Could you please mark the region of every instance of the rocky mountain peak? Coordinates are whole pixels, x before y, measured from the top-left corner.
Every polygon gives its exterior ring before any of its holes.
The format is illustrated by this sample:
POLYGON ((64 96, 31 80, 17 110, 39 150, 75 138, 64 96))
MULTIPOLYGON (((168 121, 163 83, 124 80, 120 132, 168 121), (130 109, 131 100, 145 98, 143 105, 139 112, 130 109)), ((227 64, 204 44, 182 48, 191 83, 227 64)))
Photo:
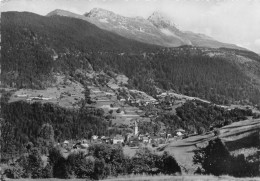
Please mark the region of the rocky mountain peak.
POLYGON ((102 29, 108 30, 127 38, 132 39, 146 43, 169 47, 174 47, 184 45, 188 45, 201 46, 215 48, 223 47, 239 49, 243 49, 243 48, 230 44, 219 42, 210 37, 200 34, 191 32, 181 31, 178 27, 174 22, 172 18, 162 12, 157 11, 151 14, 148 19, 136 16, 137 17, 127 17, 120 15, 108 10, 100 8, 95 8, 83 15, 73 13, 68 11, 57 9, 49 13, 47 16, 51 16, 55 15, 71 17, 84 20, 96 25, 97 26, 102 29))
POLYGON ((160 28, 175 27, 175 24, 174 23, 168 16, 161 12, 157 11, 155 11, 152 15, 148 17, 148 20, 155 25, 155 26, 160 28))
POLYGON ((108 17, 112 17, 117 15, 114 13, 114 12, 100 8, 94 8, 88 13, 83 14, 87 17, 94 17, 99 18, 103 17, 101 18, 108 17))

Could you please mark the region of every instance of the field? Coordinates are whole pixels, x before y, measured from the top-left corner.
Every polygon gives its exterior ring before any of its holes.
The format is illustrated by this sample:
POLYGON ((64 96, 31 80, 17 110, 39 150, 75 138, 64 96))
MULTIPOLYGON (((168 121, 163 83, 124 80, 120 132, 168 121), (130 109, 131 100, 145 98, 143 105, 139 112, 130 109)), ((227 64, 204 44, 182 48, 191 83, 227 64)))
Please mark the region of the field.
MULTIPOLYGON (((233 153, 239 152, 247 154, 251 154, 256 152, 257 150, 256 146, 260 144, 260 119, 255 120, 249 120, 237 122, 227 126, 221 128, 219 137, 222 139, 227 146, 229 150, 235 152, 233 153)), ((174 141, 166 145, 159 147, 158 150, 160 152, 167 151, 175 157, 178 162, 183 168, 185 172, 190 173, 194 173, 197 167, 192 161, 194 153, 192 152, 197 148, 206 146, 208 141, 216 138, 212 132, 209 132, 204 135, 199 135, 190 137, 185 139, 174 141)))
MULTIPOLYGON (((92 74, 88 74, 88 88, 90 91, 90 96, 93 103, 88 106, 90 106, 103 109, 106 115, 110 114, 109 111, 113 111, 111 115, 113 118, 111 119, 113 125, 119 125, 123 124, 129 126, 132 124, 134 119, 141 119, 140 115, 143 114, 143 111, 136 107, 130 106, 123 101, 118 98, 118 89, 124 87, 123 84, 127 84, 128 78, 123 75, 118 75, 114 78, 110 77, 107 86, 95 85, 97 84, 92 82, 99 76, 104 75, 101 73, 92 72, 92 74), (120 112, 116 111, 120 108, 120 112)), ((31 89, 23 89, 13 90, 13 93, 8 102, 22 101, 20 100, 26 101, 31 103, 35 101, 45 103, 50 102, 66 108, 79 108, 81 99, 82 101, 85 97, 84 92, 85 88, 81 83, 69 77, 63 75, 57 74, 55 76, 56 82, 46 88, 41 90, 31 89)), ((140 91, 138 92, 140 100, 148 100, 153 98, 140 91)))
POLYGON ((56 104, 57 104, 62 107, 71 108, 77 108, 79 107, 78 102, 83 99, 84 99, 84 89, 83 85, 76 81, 68 80, 65 76, 61 75, 56 75, 56 81, 55 85, 53 85, 47 88, 42 90, 30 89, 20 89, 15 91, 14 93, 10 98, 9 102, 13 102, 22 100, 30 102, 39 101, 43 103, 50 102, 56 104))

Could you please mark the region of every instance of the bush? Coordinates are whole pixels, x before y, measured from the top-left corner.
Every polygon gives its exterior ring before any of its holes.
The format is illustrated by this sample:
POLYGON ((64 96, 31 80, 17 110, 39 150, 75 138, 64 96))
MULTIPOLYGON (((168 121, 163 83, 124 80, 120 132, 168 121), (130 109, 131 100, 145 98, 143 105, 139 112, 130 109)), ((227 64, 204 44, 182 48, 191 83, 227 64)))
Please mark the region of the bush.
POLYGON ((226 121, 225 119, 224 126, 229 125, 233 122, 232 121, 231 119, 227 119, 226 121))
POLYGON ((95 162, 94 171, 93 178, 97 180, 103 179, 107 177, 109 174, 110 170, 108 165, 106 164, 104 159, 96 159, 95 162))
POLYGON ((4 172, 4 173, 6 176, 6 177, 14 179, 18 179, 22 177, 23 173, 23 169, 19 164, 15 163, 13 164, 11 164, 4 172))
POLYGON ((36 178, 42 178, 43 162, 41 158, 39 150, 36 148, 32 148, 28 155, 24 155, 17 159, 16 163, 23 168, 23 172, 22 177, 27 178, 31 178, 29 177, 36 178))
POLYGON ((161 164, 159 164, 160 169, 163 174, 169 174, 169 175, 173 174, 177 172, 181 173, 181 169, 174 157, 168 154, 168 152, 164 152, 161 158, 160 157, 161 161, 161 164))
POLYGON ((193 159, 195 164, 201 164, 203 173, 208 174, 219 175, 226 174, 230 173, 230 168, 231 158, 229 153, 227 149, 220 139, 218 137, 217 139, 209 141, 209 143, 207 147, 200 149, 195 151, 195 154, 193 159))
POLYGON ((244 155, 240 155, 236 157, 231 156, 227 149, 220 139, 218 138, 214 140, 211 140, 208 145, 208 146, 205 147, 195 151, 195 154, 193 160, 195 164, 200 164, 201 166, 202 167, 197 170, 197 173, 210 174, 217 175, 215 176, 224 175, 229 175, 237 177, 246 177, 259 176, 259 161, 249 161, 245 159, 244 155))
POLYGON ((48 161, 51 165, 55 165, 63 156, 59 148, 55 147, 51 147, 49 150, 48 161))
POLYGON ((67 159, 68 167, 69 170, 68 171, 70 175, 74 175, 78 178, 91 178, 93 174, 94 170, 94 163, 92 160, 88 159, 86 159, 86 157, 85 153, 81 152, 76 152, 78 153, 73 153, 69 155, 67 159))
POLYGON ((25 155, 20 158, 6 170, 5 174, 10 178, 22 178, 20 177, 29 178, 29 177, 36 178, 72 178, 103 179, 109 176, 115 176, 135 173, 139 174, 143 173, 148 174, 156 174, 160 173, 169 174, 173 174, 180 171, 180 168, 174 158, 167 153, 165 153, 161 156, 153 153, 147 148, 142 148, 137 152, 133 158, 126 157, 123 153, 122 145, 93 144, 89 149, 88 156, 83 152, 75 152, 70 154, 67 159, 62 156, 59 148, 49 148, 48 164, 44 167, 40 158, 39 150, 34 148, 32 150, 28 155, 25 155))
POLYGON ((220 130, 218 129, 214 129, 213 131, 215 136, 219 136, 220 134, 220 130))
POLYGON ((156 174, 160 173, 167 174, 173 174, 177 172, 181 172, 181 170, 179 166, 174 157, 173 157, 166 152, 164 152, 162 156, 156 154, 151 152, 152 151, 147 148, 141 148, 135 155, 131 160, 130 173, 141 174, 145 173, 148 174, 156 174))
POLYGON ((260 118, 260 114, 254 113, 252 118, 255 119, 256 119, 260 118))
POLYGON ((68 169, 69 171, 66 159, 64 157, 60 157, 57 161, 53 166, 53 177, 56 178, 60 178, 64 179, 66 178, 70 178, 70 175, 68 169))
POLYGON ((38 149, 34 148, 29 154, 28 158, 29 168, 30 168, 29 171, 31 172, 32 178, 40 178, 42 177, 43 161, 42 161, 40 153, 38 149))
POLYGON ((125 174, 126 170, 125 168, 126 160, 127 159, 123 153, 123 150, 121 145, 115 145, 99 144, 95 144, 97 145, 93 145, 89 148, 90 156, 91 154, 94 158, 99 160, 100 161, 96 163, 99 164, 101 164, 100 160, 104 160, 107 167, 105 168, 110 170, 110 174, 114 176, 116 176, 119 174, 125 174))
POLYGON ((44 168, 42 171, 42 177, 45 178, 53 178, 53 168, 51 164, 50 166, 49 162, 44 168))
POLYGON ((121 109, 119 107, 116 111, 117 113, 121 113, 121 109))
POLYGON ((56 178, 68 178, 70 177, 68 171, 67 161, 66 160, 63 156, 59 148, 55 147, 53 147, 49 149, 49 153, 48 160, 50 165, 52 166, 53 170, 53 177, 56 178))
POLYGON ((233 176, 238 177, 246 177, 259 176, 260 172, 259 167, 259 162, 248 162, 245 157, 244 155, 238 155, 237 157, 233 157, 232 160, 232 170, 230 174, 233 176))
POLYGON ((200 127, 197 129, 197 133, 200 135, 205 133, 206 131, 204 127, 200 127))

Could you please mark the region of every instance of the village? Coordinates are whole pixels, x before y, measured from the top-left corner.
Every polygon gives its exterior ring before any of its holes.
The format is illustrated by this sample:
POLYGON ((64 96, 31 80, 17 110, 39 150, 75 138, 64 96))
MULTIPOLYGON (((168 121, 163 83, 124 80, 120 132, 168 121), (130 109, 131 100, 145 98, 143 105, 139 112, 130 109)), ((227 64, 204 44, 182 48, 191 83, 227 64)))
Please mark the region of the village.
POLYGON ((76 141, 74 140, 66 140, 61 143, 56 144, 60 146, 65 150, 66 150, 70 152, 82 150, 80 151, 87 151, 90 145, 95 144, 107 144, 120 145, 127 149, 131 149, 136 151, 140 146, 145 147, 155 148, 187 137, 184 130, 180 128, 175 131, 175 135, 168 134, 165 132, 161 132, 157 135, 155 136, 151 134, 147 133, 145 134, 141 134, 140 135, 137 121, 135 121, 134 132, 123 135, 118 134, 114 136, 108 137, 110 136, 100 136, 94 135, 89 139, 84 139, 84 138, 76 141))

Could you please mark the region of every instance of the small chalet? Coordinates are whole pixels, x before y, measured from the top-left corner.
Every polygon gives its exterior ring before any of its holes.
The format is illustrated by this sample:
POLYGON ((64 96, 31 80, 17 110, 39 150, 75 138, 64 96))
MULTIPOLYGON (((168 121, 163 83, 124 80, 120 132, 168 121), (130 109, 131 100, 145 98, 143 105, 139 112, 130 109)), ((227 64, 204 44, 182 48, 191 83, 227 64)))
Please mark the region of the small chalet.
POLYGON ((85 139, 84 138, 81 142, 80 146, 83 150, 84 149, 89 147, 88 141, 85 139))
POLYGON ((94 135, 90 138, 93 140, 97 140, 98 138, 98 136, 96 135, 94 135))
POLYGON ((102 142, 109 143, 110 142, 110 138, 106 136, 102 136, 101 138, 102 142))
POLYGON ((177 136, 183 136, 185 132, 185 130, 181 129, 177 129, 175 132, 177 136))
POLYGON ((116 135, 113 139, 113 144, 123 143, 124 141, 124 137, 121 135, 116 135))
POLYGON ((150 138, 146 136, 145 136, 142 138, 143 142, 144 143, 150 143, 150 138))

